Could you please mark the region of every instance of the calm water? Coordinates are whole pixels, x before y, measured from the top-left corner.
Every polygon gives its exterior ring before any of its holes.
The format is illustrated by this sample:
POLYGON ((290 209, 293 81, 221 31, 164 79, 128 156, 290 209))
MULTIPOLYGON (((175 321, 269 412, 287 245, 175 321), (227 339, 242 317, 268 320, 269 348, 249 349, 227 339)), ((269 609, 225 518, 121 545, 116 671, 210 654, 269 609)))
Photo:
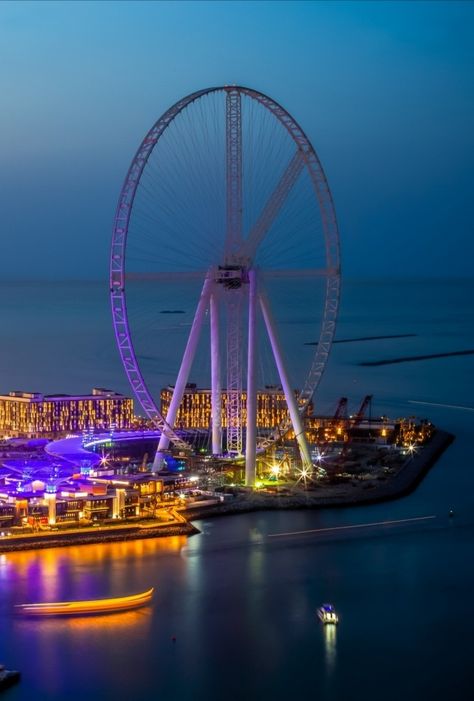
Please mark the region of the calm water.
MULTIPOLYGON (((21 684, 5 693, 8 699, 143 699, 220 701, 224 699, 286 699, 303 694, 325 699, 473 699, 474 672, 472 667, 474 616, 474 481, 472 453, 474 355, 376 367, 358 367, 358 361, 474 348, 473 282, 392 283, 347 282, 337 337, 416 333, 412 338, 335 345, 320 395, 320 407, 329 409, 345 393, 355 406, 366 392, 375 393, 374 414, 426 416, 458 437, 413 495, 398 501, 367 507, 312 512, 262 513, 199 522, 200 536, 0 555, 0 660, 23 671, 21 684), (12 616, 13 605, 20 602, 113 595, 143 589, 156 586, 155 604, 148 609, 92 619, 29 621, 12 616), (350 530, 270 537, 281 533, 434 515, 431 520, 350 530), (324 600, 334 602, 342 619, 337 630, 324 629, 315 618, 315 608, 324 600), (447 517, 449 508, 456 510, 454 520, 447 517), (412 402, 427 402, 451 406, 432 406, 412 402)), ((1 286, 3 390, 25 388, 52 391, 85 391, 96 383, 127 391, 112 344, 106 294, 99 285, 1 286)))

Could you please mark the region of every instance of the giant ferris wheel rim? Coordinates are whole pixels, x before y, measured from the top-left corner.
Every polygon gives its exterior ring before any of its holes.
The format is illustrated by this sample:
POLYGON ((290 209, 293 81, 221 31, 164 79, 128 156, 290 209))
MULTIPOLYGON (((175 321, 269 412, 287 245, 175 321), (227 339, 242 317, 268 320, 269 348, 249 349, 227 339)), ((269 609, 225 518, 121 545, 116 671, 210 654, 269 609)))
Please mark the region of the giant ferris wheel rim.
MULTIPOLYGON (((128 222, 134 197, 139 185, 141 176, 147 163, 148 159, 162 134, 172 121, 185 109, 197 100, 207 95, 232 89, 239 91, 254 99, 268 109, 268 104, 276 107, 281 114, 273 114, 288 131, 298 147, 298 143, 295 139, 294 132, 299 132, 316 162, 318 173, 321 177, 321 184, 327 194, 335 229, 335 246, 332 269, 339 275, 341 271, 339 243, 339 235, 333 199, 322 164, 311 142, 299 124, 286 109, 275 100, 264 93, 245 86, 233 85, 211 87, 192 92, 174 104, 159 117, 146 134, 135 154, 126 175, 120 194, 114 220, 114 228, 113 233, 115 233, 117 220, 120 215, 120 207, 124 196, 131 194, 125 237, 124 249, 128 232, 128 222), (281 115, 285 115, 290 125, 294 126, 294 131, 289 130, 287 123, 282 122, 281 115), (141 155, 147 143, 151 144, 143 159, 141 155), (163 127, 154 139, 154 133, 161 124, 163 127), (127 187, 130 184, 133 184, 130 194, 127 187)), ((311 176, 313 176, 312 168, 308 161, 308 154, 303 153, 303 158, 311 176)), ((321 204, 317 180, 312 177, 318 199, 321 204)), ((110 287, 113 287, 112 274, 114 270, 111 257, 110 274, 110 287)), ((323 226, 325 238, 327 238, 326 226, 323 219, 323 226)), ((125 256, 122 267, 124 271, 125 256)))
MULTIPOLYGON (((320 211, 325 242, 327 275, 326 294, 319 338, 307 380, 297 396, 301 412, 311 400, 324 372, 334 337, 337 314, 339 305, 341 269, 338 225, 332 196, 323 167, 312 144, 299 124, 285 108, 268 95, 249 87, 237 85, 224 85, 206 88, 191 93, 179 100, 164 112, 148 131, 139 146, 132 160, 121 189, 114 219, 111 247, 109 272, 111 305, 114 330, 119 353, 132 390, 148 417, 180 447, 189 447, 166 422, 149 390, 137 359, 129 326, 126 301, 125 274, 126 248, 130 218, 136 193, 139 187, 141 178, 149 158, 162 135, 178 115, 196 101, 209 94, 231 90, 239 92, 258 102, 274 116, 285 128, 302 154, 304 164, 311 178, 320 211)), ((280 426, 272 438, 265 441, 270 445, 282 431, 280 426)))

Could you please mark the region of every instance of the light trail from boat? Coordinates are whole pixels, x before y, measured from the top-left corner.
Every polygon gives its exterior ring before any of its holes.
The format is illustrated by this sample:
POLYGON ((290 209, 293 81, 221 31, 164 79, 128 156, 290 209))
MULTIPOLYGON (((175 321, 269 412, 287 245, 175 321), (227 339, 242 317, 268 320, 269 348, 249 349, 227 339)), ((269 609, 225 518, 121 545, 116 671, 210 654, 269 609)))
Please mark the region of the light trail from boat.
POLYGON ((379 526, 396 525, 406 523, 410 523, 426 521, 436 519, 437 515, 430 515, 428 516, 414 517, 410 518, 386 521, 373 522, 342 526, 329 527, 300 531, 276 533, 267 535, 268 538, 273 538, 316 533, 326 533, 331 532, 373 527, 379 526))
POLYGON ((25 604, 17 604, 15 607, 19 613, 30 616, 90 615, 95 614, 112 613, 134 609, 144 606, 150 603, 155 589, 153 587, 141 593, 125 596, 104 599, 84 600, 60 602, 48 602, 25 604))
POLYGON ((468 411, 474 411, 474 407, 470 407, 461 405, 454 405, 442 403, 428 402, 424 401, 412 400, 408 400, 408 403, 415 404, 431 406, 446 408, 456 409, 468 411))

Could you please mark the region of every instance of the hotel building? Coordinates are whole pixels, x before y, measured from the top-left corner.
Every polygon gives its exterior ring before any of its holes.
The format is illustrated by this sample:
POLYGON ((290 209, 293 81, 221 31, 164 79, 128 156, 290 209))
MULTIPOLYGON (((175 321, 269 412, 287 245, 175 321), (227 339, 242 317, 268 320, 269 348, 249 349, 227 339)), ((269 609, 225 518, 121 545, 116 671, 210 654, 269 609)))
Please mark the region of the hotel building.
MULTIPOLYGON (((175 424, 176 427, 186 429, 208 429, 211 424, 211 390, 198 388, 195 384, 187 384, 178 412, 175 424)), ((281 387, 271 386, 257 392, 257 428, 270 430, 280 425, 288 416, 288 410, 284 393, 281 387)), ((171 385, 161 390, 161 414, 166 417, 175 387, 171 385)), ((221 400, 222 407, 221 416, 222 426, 225 430, 227 426, 226 408, 227 404, 227 394, 224 389, 221 400)), ((245 426, 247 414, 246 407, 247 395, 244 390, 241 395, 242 405, 242 420, 245 426)), ((310 403, 304 415, 311 415, 313 407, 310 403)))
POLYGON ((91 395, 45 395, 34 392, 11 392, 7 395, 0 395, 0 436, 57 437, 73 432, 97 429, 126 429, 132 427, 133 415, 133 400, 124 396, 104 388, 93 388, 91 395))

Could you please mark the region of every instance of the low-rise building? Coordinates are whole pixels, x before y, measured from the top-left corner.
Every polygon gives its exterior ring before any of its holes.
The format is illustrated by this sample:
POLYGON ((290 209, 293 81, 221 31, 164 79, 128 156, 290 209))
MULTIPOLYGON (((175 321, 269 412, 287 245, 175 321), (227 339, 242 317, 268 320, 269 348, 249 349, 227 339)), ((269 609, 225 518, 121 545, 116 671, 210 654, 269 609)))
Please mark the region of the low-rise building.
POLYGON ((133 399, 103 388, 93 388, 91 395, 45 395, 35 392, 11 392, 7 395, 0 395, 0 436, 57 437, 80 431, 107 430, 112 428, 127 429, 131 427, 133 422, 133 399))

